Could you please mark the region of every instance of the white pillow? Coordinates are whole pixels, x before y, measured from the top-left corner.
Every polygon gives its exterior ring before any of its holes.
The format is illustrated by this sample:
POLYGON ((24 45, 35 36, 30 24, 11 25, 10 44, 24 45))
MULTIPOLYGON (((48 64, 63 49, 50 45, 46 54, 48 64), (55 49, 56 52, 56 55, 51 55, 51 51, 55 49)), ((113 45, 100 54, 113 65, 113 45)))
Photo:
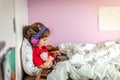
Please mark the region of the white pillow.
POLYGON ((32 58, 32 47, 28 40, 25 38, 24 39, 22 45, 22 62, 23 68, 25 72, 26 73, 31 76, 33 76, 37 74, 41 69, 38 69, 38 68, 34 66, 32 58))

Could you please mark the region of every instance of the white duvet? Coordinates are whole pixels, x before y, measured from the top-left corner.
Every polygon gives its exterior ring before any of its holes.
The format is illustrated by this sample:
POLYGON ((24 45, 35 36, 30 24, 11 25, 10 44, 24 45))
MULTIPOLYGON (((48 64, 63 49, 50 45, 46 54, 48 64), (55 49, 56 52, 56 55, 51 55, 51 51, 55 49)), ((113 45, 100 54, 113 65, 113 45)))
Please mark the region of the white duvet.
POLYGON ((67 80, 68 77, 70 77, 74 80, 86 80, 90 79, 97 80, 120 80, 120 44, 115 42, 104 42, 106 43, 94 44, 79 44, 65 43, 61 44, 58 46, 61 51, 66 54, 69 58, 69 60, 57 63, 57 64, 53 71, 48 75, 47 80, 67 80))

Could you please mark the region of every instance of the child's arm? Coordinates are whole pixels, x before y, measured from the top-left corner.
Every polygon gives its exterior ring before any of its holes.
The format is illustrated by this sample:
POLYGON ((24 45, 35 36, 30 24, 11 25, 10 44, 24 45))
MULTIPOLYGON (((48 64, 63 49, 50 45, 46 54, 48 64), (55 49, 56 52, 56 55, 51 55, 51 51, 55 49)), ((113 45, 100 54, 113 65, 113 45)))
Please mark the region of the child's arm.
POLYGON ((39 68, 44 69, 48 68, 50 64, 51 64, 53 59, 55 59, 51 56, 49 56, 47 61, 45 61, 41 66, 40 64, 39 68))

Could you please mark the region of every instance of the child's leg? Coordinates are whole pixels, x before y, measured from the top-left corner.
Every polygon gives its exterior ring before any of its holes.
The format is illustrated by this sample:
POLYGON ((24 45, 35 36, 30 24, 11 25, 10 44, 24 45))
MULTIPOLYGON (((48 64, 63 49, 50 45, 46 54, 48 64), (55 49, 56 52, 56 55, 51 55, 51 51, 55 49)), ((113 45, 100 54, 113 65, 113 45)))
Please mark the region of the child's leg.
POLYGON ((79 73, 79 70, 75 69, 69 62, 65 61, 61 62, 58 62, 53 71, 47 76, 47 80, 67 80, 68 78, 68 76, 71 76, 74 80, 74 78, 81 79, 81 77, 79 73), (74 75, 73 76, 73 74, 74 74, 74 75))

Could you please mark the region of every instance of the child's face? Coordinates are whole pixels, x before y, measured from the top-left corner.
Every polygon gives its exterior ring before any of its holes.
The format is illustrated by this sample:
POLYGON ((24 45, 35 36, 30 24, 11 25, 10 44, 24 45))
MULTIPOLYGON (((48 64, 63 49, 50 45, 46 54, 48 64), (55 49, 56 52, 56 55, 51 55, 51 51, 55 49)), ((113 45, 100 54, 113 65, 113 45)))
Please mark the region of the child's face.
POLYGON ((49 38, 47 37, 43 38, 40 39, 38 44, 36 45, 39 47, 41 47, 46 44, 46 40, 49 38))

